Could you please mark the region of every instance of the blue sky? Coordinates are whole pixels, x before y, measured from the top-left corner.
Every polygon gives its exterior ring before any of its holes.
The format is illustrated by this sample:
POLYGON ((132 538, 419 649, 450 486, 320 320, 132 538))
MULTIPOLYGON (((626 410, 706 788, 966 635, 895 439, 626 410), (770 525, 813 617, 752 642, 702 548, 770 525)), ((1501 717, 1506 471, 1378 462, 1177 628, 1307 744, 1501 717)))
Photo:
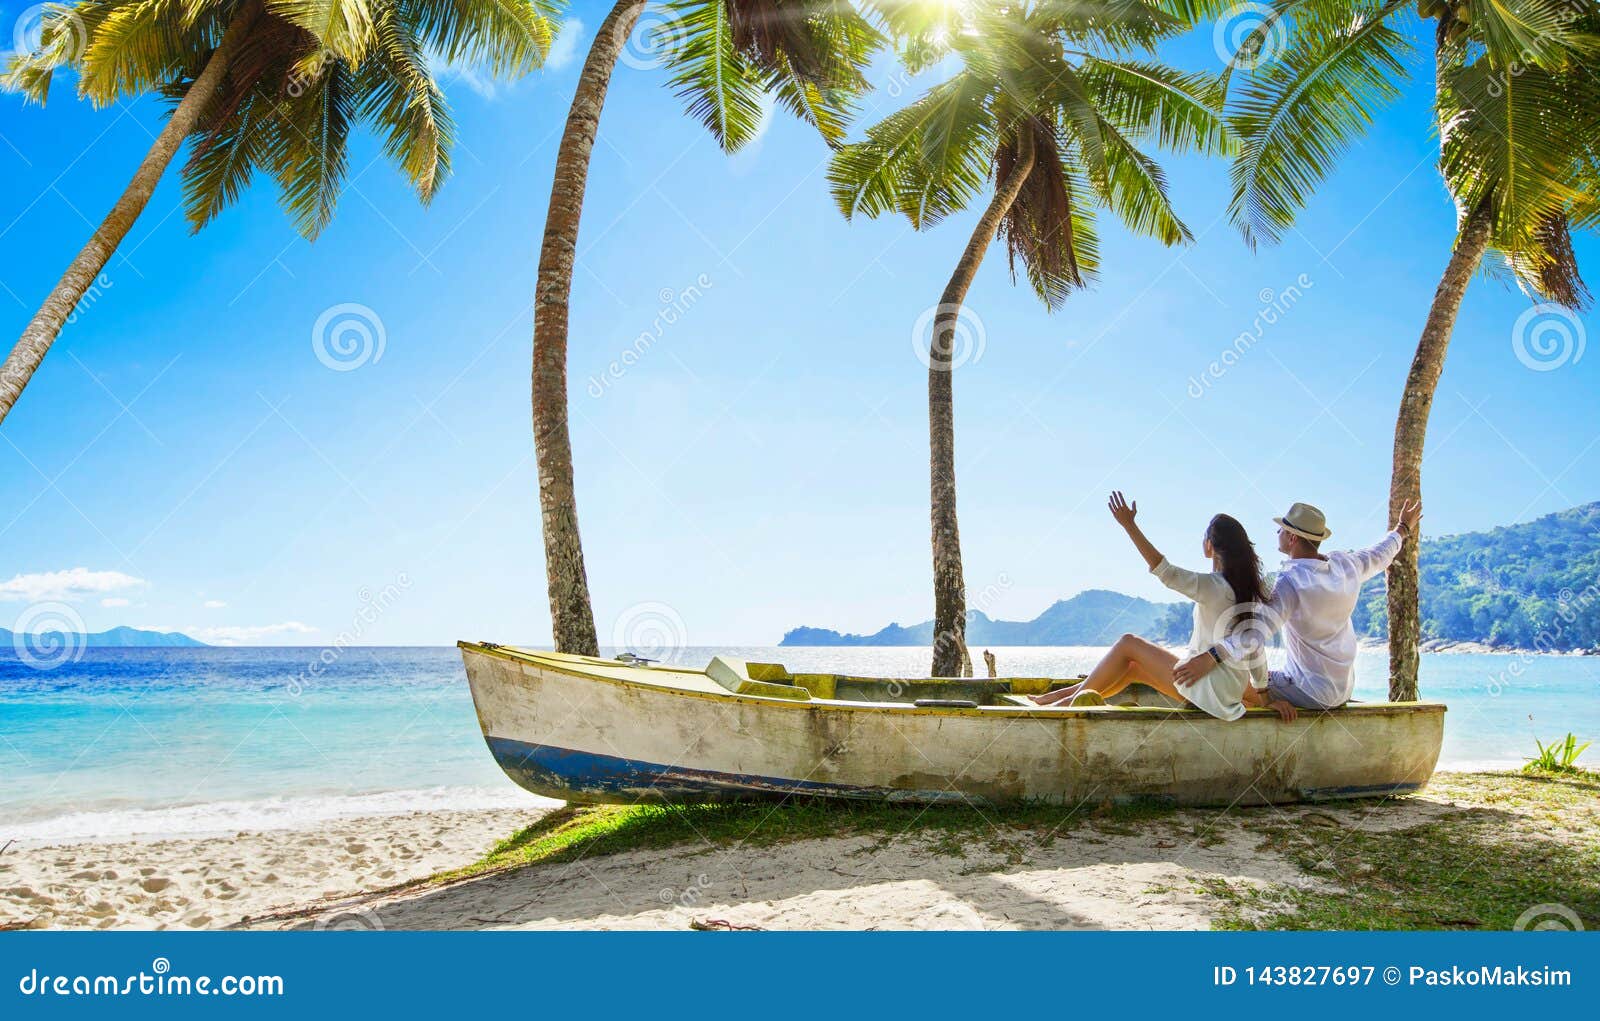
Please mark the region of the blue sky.
MULTIPOLYGON (((369 138, 359 141, 336 222, 314 245, 298 239, 267 181, 197 237, 183 223, 176 167, 0 432, 0 627, 44 603, 63 604, 93 631, 120 624, 177 629, 222 643, 321 644, 342 634, 370 644, 549 641, 528 392, 534 266, 559 128, 600 6, 582 3, 550 69, 509 87, 457 72, 447 84, 460 130, 454 174, 430 209, 421 209, 369 138), (313 345, 316 324, 349 320, 338 308, 361 305, 368 343, 345 358, 313 345)), ((826 193, 826 150, 811 132, 779 115, 751 149, 728 159, 684 113, 659 70, 622 67, 614 81, 594 159, 573 297, 571 386, 579 503, 601 643, 644 613, 677 618, 690 644, 771 643, 800 623, 856 631, 929 618, 925 376, 912 329, 938 296, 973 222, 961 215, 922 235, 896 220, 844 222, 826 193)), ((1251 254, 1225 219, 1226 167, 1193 159, 1164 160, 1195 245, 1171 250, 1102 222, 1102 282, 1052 315, 1009 278, 1001 250, 992 249, 969 298, 971 353, 956 375, 961 525, 969 590, 991 616, 1029 619, 1056 599, 1093 586, 1162 597, 1104 509, 1113 486, 1138 499, 1149 535, 1175 558, 1198 562, 1199 532, 1214 511, 1235 513, 1270 551, 1273 515, 1297 499, 1323 506, 1339 541, 1371 542, 1382 532, 1395 407, 1428 302, 1448 256, 1454 213, 1435 172, 1426 72, 1345 161, 1282 245, 1251 254), (1238 363, 1207 373, 1243 332, 1253 339, 1238 363)), ((1513 340, 1529 299, 1481 276, 1469 291, 1435 409, 1425 475, 1428 534, 1480 530, 1600 498, 1600 437, 1592 410, 1600 356, 1518 351, 1513 340)), ((10 342, 120 191, 161 121, 151 101, 96 111, 61 87, 45 110, 0 97, 0 329, 10 342)), ((865 117, 881 117, 909 95, 885 67, 865 117)), ((1216 66, 1210 39, 1196 39, 1171 54, 1188 67, 1216 66)), ((1596 276, 1597 245, 1582 237, 1578 252, 1596 276)), ((1573 339, 1595 328, 1585 320, 1564 324, 1573 339)))

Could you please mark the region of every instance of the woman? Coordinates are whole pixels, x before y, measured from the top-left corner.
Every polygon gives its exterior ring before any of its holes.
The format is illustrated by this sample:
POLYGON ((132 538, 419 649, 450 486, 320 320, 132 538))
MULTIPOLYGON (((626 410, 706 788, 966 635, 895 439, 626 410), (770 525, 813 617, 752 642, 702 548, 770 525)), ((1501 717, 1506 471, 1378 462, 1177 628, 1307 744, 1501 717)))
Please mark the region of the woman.
MULTIPOLYGON (((1211 519, 1203 539, 1203 552, 1212 562, 1212 572, 1201 574, 1174 566, 1153 546, 1136 523, 1137 504, 1127 502, 1121 492, 1112 493, 1108 507, 1158 579, 1169 588, 1194 601, 1193 629, 1187 653, 1195 656, 1254 619, 1254 608, 1267 600, 1258 556, 1243 526, 1233 517, 1221 513, 1211 519)), ((1172 678, 1180 657, 1136 635, 1123 635, 1082 682, 1031 698, 1039 705, 1095 705, 1136 681, 1224 720, 1235 720, 1245 713, 1246 688, 1266 688, 1266 663, 1223 662, 1196 682, 1180 690, 1172 678)))

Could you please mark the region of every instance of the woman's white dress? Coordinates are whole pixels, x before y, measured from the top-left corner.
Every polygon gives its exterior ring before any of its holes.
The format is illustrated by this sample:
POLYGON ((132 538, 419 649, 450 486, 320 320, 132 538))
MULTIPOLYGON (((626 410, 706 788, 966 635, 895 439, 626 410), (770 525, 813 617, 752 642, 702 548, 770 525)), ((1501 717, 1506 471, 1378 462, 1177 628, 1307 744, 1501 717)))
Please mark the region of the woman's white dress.
MULTIPOLYGON (((1224 638, 1241 617, 1232 588, 1221 574, 1193 572, 1173 565, 1165 558, 1151 571, 1166 587, 1194 601, 1193 628, 1187 651, 1188 656, 1198 655, 1224 638)), ((1177 689, 1194 705, 1215 717, 1226 720, 1236 720, 1246 712, 1241 698, 1247 684, 1262 690, 1267 687, 1267 669, 1264 662, 1245 663, 1224 660, 1193 685, 1177 689)))

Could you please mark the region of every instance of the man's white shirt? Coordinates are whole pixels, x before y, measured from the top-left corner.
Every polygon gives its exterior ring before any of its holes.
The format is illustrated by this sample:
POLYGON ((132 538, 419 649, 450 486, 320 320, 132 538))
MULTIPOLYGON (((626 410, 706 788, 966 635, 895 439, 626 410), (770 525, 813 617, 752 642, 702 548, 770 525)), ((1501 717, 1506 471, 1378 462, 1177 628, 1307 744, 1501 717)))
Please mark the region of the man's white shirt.
POLYGON ((1359 644, 1351 620, 1363 583, 1389 567, 1403 546, 1403 535, 1393 530, 1378 544, 1368 549, 1328 553, 1325 558, 1285 560, 1268 602, 1264 626, 1223 640, 1217 647, 1224 659, 1236 661, 1263 654, 1262 644, 1281 629, 1288 654, 1286 672, 1301 690, 1328 708, 1348 702, 1355 685, 1355 659, 1359 644))

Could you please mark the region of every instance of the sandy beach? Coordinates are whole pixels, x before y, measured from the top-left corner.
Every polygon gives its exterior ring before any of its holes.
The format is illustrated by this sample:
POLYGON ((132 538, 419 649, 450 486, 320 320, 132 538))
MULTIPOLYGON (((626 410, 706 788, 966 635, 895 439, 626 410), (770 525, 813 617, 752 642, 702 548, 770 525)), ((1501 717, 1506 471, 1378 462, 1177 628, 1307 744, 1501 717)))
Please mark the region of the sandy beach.
POLYGON ((468 864, 509 833, 539 817, 541 809, 425 812, 334 820, 314 830, 273 830, 206 837, 9 847, 0 857, 0 928, 222 928, 251 918, 316 901, 386 888, 468 864))
MULTIPOLYGON (((1336 903, 1355 885, 1417 894, 1418 927, 1475 923, 1458 895, 1461 870, 1527 854, 1529 863, 1560 861, 1553 899, 1591 919, 1600 905, 1588 868, 1600 845, 1600 809, 1589 778, 1549 781, 1507 774, 1440 774, 1422 794, 1392 800, 1215 811, 1186 810, 1129 818, 1101 809, 1062 814, 1062 824, 1013 830, 1002 815, 965 835, 919 828, 828 836, 770 844, 705 840, 491 870, 462 880, 420 882, 478 861, 493 844, 546 816, 548 809, 425 812, 338 820, 316 829, 248 832, 216 837, 12 847, 0 855, 0 926, 70 928, 623 929, 1205 929, 1264 917, 1305 897, 1336 903), (1438 856, 1443 894, 1433 906, 1425 877, 1384 878, 1419 855, 1438 856)), ((1525 905, 1511 903, 1505 926, 1525 905)))

